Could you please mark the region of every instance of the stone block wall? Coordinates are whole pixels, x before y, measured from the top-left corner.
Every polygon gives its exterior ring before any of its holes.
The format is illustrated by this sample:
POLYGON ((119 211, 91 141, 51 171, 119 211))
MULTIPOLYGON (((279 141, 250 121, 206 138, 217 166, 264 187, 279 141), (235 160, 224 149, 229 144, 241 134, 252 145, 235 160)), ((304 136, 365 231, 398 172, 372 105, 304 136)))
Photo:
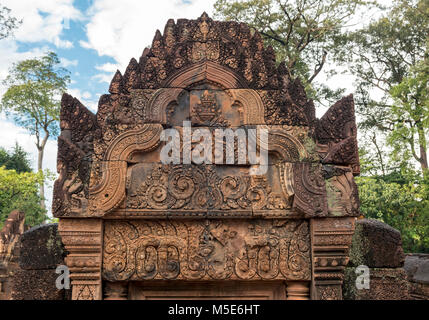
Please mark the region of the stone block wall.
POLYGON ((57 266, 64 264, 65 251, 58 232, 58 224, 47 224, 45 225, 37 226, 29 230, 22 235, 20 249, 19 268, 15 273, 12 280, 13 285, 12 296, 12 300, 68 300, 70 290, 58 290, 56 286, 56 280, 59 275, 56 271, 57 266))
POLYGON ((409 285, 406 273, 403 267, 405 258, 402 246, 402 240, 399 231, 380 221, 369 219, 361 219, 356 222, 355 233, 353 237, 350 255, 350 260, 345 272, 345 279, 343 289, 343 295, 346 300, 407 300, 410 298, 409 293, 409 285), (369 289, 358 289, 356 285, 356 280, 358 276, 362 275, 362 271, 358 272, 356 269, 360 266, 365 266, 369 268, 369 289))
POLYGON ((412 299, 423 300, 429 300, 429 254, 407 254, 405 258, 404 268, 407 274, 408 280, 410 283, 410 296, 412 299))
POLYGON ((18 263, 20 252, 19 239, 24 231, 25 225, 24 227, 25 215, 21 211, 16 210, 11 212, 5 222, 3 227, 0 232, 0 300, 10 300, 11 298, 12 284, 11 279, 15 272, 19 267, 18 263))

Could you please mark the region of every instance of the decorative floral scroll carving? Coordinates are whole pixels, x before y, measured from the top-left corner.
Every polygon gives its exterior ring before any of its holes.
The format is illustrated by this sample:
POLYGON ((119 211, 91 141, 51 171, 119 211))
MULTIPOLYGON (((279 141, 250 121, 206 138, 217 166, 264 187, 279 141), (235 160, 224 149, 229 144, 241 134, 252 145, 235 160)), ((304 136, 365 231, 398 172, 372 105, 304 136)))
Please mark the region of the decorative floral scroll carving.
POLYGON ((260 97, 257 91, 249 89, 233 89, 226 91, 233 96, 234 102, 239 104, 243 107, 243 111, 242 120, 244 125, 261 125, 265 124, 264 113, 264 106, 260 97))
POLYGON ((310 280, 310 247, 308 222, 301 220, 286 220, 222 221, 218 220, 181 222, 175 221, 140 220, 125 222, 108 221, 105 226, 104 245, 103 277, 111 281, 126 280, 173 279, 196 280, 244 280, 269 279, 310 280))
MULTIPOLYGON (((215 210, 227 211, 246 210, 250 212, 254 210, 279 210, 290 209, 293 192, 293 187, 291 181, 291 167, 283 163, 278 165, 278 175, 273 178, 286 180, 287 184, 282 190, 272 190, 265 176, 237 175, 227 175, 218 173, 213 166, 201 167, 194 165, 169 165, 155 164, 151 165, 151 171, 136 188, 136 183, 141 180, 127 181, 128 190, 127 194, 126 207, 130 209, 145 210, 149 211, 158 210, 190 210, 196 211, 215 210)), ((132 166, 131 170, 144 171, 148 168, 147 164, 132 166)), ((133 176, 132 171, 129 180, 133 176)))
POLYGON ((156 123, 167 124, 167 111, 168 106, 172 103, 177 103, 177 100, 181 94, 185 93, 184 89, 172 88, 167 89, 163 88, 156 91, 151 98, 145 111, 145 121, 149 123, 156 123))
POLYGON ((159 138, 162 130, 162 126, 158 124, 147 124, 140 130, 131 130, 117 137, 109 146, 106 153, 105 160, 102 164, 102 178, 97 185, 91 184, 89 199, 89 215, 94 216, 101 216, 115 208, 125 197, 125 181, 127 166, 126 160, 131 153, 135 151, 151 151, 161 143, 159 138))
POLYGON ((275 152, 279 155, 278 162, 290 162, 292 163, 302 161, 307 161, 311 160, 311 156, 301 141, 297 137, 293 136, 301 130, 291 128, 286 126, 268 126, 262 125, 257 127, 256 125, 257 131, 249 131, 248 135, 249 143, 256 140, 256 144, 260 147, 271 152, 275 152), (264 129, 268 131, 268 145, 262 144, 260 139, 255 136, 256 132, 264 129))

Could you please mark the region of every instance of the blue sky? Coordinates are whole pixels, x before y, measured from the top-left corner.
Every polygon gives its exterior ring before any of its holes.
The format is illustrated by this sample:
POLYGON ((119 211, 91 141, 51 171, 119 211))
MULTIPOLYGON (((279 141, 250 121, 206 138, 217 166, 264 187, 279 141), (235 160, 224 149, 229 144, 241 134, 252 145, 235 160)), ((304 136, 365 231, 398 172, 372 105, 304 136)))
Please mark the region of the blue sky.
MULTIPOLYGON (((107 93, 110 81, 117 69, 123 73, 131 57, 138 59, 146 46, 150 45, 157 29, 163 31, 165 24, 169 18, 177 19, 182 18, 195 19, 205 11, 211 16, 214 0, 158 0, 154 1, 140 0, 0 0, 0 5, 10 8, 14 16, 24 21, 14 36, 0 41, 0 82, 7 76, 9 69, 14 62, 42 55, 48 51, 56 51, 63 64, 71 73, 71 83, 67 91, 79 99, 82 103, 95 113, 100 95, 107 93)), ((34 143, 35 139, 26 132, 25 128, 20 128, 0 113, 0 146, 10 149, 17 141, 30 154, 33 166, 36 167, 37 151, 34 143)), ((347 88, 346 94, 353 92, 353 78, 346 74, 331 78, 322 74, 319 80, 334 88, 339 87, 347 88)), ((44 167, 56 173, 56 157, 57 149, 56 140, 49 140, 45 150, 44 167)), ((52 190, 48 185, 47 196, 47 205, 50 209, 52 197, 52 190)), ((321 116, 326 109, 318 107, 316 115, 321 116)), ((0 83, 0 96, 4 93, 5 89, 0 83)), ((369 20, 368 14, 364 20, 369 20)))
MULTIPOLYGON (((71 79, 68 92, 79 99, 82 103, 95 113, 100 95, 107 93, 110 81, 117 69, 123 73, 131 57, 139 58, 145 47, 151 44, 156 29, 163 30, 165 24, 169 18, 197 18, 204 11, 211 14, 214 0, 160 0, 154 1, 124 0, 0 0, 0 5, 10 8, 13 16, 23 20, 22 24, 12 37, 0 41, 0 82, 6 77, 12 64, 18 61, 42 55, 50 50, 56 52, 61 60, 62 65, 70 71, 71 79)), ((30 136, 25 129, 18 127, 3 114, 0 114, 0 146, 10 149, 17 141, 30 155, 33 167, 36 167, 37 152, 34 137, 30 136)), ((44 167, 56 173, 56 157, 57 149, 56 140, 50 140, 45 148, 44 167)), ((51 207, 52 189, 50 184, 47 191, 47 207, 51 207)), ((6 88, 0 85, 0 95, 4 94, 6 88)))

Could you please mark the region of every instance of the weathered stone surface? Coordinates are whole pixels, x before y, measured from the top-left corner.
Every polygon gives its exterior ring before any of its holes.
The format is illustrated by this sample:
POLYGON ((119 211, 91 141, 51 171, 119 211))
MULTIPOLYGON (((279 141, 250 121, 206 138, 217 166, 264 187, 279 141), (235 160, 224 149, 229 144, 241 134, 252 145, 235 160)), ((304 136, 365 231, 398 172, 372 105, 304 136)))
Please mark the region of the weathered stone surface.
POLYGON ((343 295, 346 300, 410 300, 409 291, 409 285, 406 274, 403 268, 369 268, 370 276, 369 289, 357 289, 356 284, 356 277, 362 273, 356 274, 356 268, 352 267, 347 267, 345 271, 345 278, 343 288, 343 295))
POLYGON ((321 119, 317 120, 316 131, 317 140, 319 145, 319 152, 322 159, 322 163, 326 164, 347 165, 351 165, 355 174, 360 173, 359 165, 359 161, 357 141, 357 130, 355 118, 354 102, 352 94, 342 99, 333 105, 324 115, 321 119))
POLYGON ((199 221, 165 221, 153 220, 145 222, 137 220, 125 222, 106 222, 104 238, 103 269, 104 278, 111 281, 126 280, 146 280, 157 279, 170 280, 174 279, 199 281, 206 280, 274 280, 278 279, 297 280, 310 280, 311 265, 310 258, 310 239, 308 222, 301 220, 254 220, 250 221, 240 220, 212 220, 206 223, 199 221), (121 250, 114 250, 120 246, 121 250))
POLYGON ((55 269, 59 264, 63 263, 65 253, 61 238, 58 232, 58 224, 48 224, 46 225, 37 226, 25 232, 21 238, 21 246, 20 267, 25 270, 36 269, 55 269))
MULTIPOLYGON (((353 98, 348 96, 332 106, 321 120, 316 119, 314 105, 299 80, 293 80, 283 62, 277 65, 272 47, 265 48, 261 35, 242 23, 214 21, 205 14, 195 20, 168 20, 163 34, 157 30, 151 47, 144 50, 139 60, 132 58, 124 73, 116 72, 107 94, 100 97, 97 115, 93 114, 74 98, 64 94, 62 101, 58 161, 59 176, 54 187, 53 212, 60 220, 60 234, 69 253, 65 261, 72 271, 73 299, 103 299, 102 280, 118 282, 132 280, 183 280, 216 281, 232 280, 283 281, 281 297, 296 298, 308 298, 311 279, 315 299, 341 299, 341 286, 354 226, 354 217, 359 215, 359 202, 353 176, 359 172, 353 98), (172 164, 161 163, 161 153, 167 145, 177 147, 180 160, 172 164), (164 129, 175 129, 177 139, 168 144, 164 129), (232 161, 213 159, 213 156, 231 154, 232 161), (246 150, 242 153, 236 142, 243 138, 246 150), (207 147, 200 162, 193 157, 202 154, 202 141, 207 147), (256 154, 266 157, 264 163, 255 163, 256 154), (260 141, 261 132, 267 132, 267 141, 260 141), (229 129, 230 139, 226 139, 224 129, 229 129), (215 133, 220 131, 225 135, 219 139, 215 133), (237 156, 245 152, 244 161, 237 156), (216 150, 216 141, 222 147, 216 150)), ((125 284, 111 283, 103 296, 110 299, 128 297, 125 284)))
POLYGON ((55 272, 55 269, 50 269, 46 270, 20 270, 15 273, 13 277, 13 285, 12 300, 65 300, 67 297, 66 289, 58 290, 55 283, 58 276, 55 272))
POLYGON ((350 256, 350 265, 353 266, 365 265, 371 268, 397 268, 403 266, 405 256, 402 247, 402 241, 399 231, 380 221, 371 219, 361 219, 356 222, 356 229, 353 238, 350 256))
POLYGON ((407 254, 405 258, 404 268, 407 274, 408 280, 410 283, 411 288, 410 291, 410 295, 415 299, 422 299, 429 300, 429 254, 407 254))
POLYGON ((0 231, 0 300, 7 300, 11 299, 12 285, 12 278, 15 272, 19 269, 20 245, 20 238, 25 228, 24 221, 25 223, 25 217, 24 213, 14 209, 9 215, 0 231))

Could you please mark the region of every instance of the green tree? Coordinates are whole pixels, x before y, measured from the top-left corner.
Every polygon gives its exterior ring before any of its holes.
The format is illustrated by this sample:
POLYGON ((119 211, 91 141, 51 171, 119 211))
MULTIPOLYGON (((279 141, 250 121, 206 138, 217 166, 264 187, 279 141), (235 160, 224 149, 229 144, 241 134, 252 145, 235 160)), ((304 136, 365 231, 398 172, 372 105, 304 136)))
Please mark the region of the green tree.
POLYGON ((40 202, 41 198, 38 193, 39 185, 43 183, 45 177, 41 171, 37 172, 39 173, 27 172, 18 173, 14 170, 7 170, 3 167, 0 167, 0 224, 1 226, 11 211, 17 209, 23 211, 26 216, 26 224, 29 226, 34 226, 42 223, 47 218, 46 214, 46 210, 41 207, 40 202))
POLYGON ((0 40, 6 38, 12 34, 14 29, 18 27, 22 22, 22 21, 10 15, 11 10, 9 8, 5 7, 0 4, 0 40))
POLYGON ((343 34, 346 26, 352 19, 359 8, 373 5, 374 1, 360 0, 295 0, 291 1, 283 0, 217 0, 214 6, 216 18, 244 22, 261 33, 267 44, 272 46, 278 54, 278 61, 285 60, 292 78, 299 78, 305 86, 308 96, 322 103, 325 99, 329 104, 340 97, 344 90, 333 91, 322 83, 316 83, 315 79, 326 66, 331 54, 336 51, 337 37, 343 34))
POLYGON ((361 213, 367 218, 372 218, 380 220, 390 225, 401 232, 404 250, 407 252, 422 252, 429 253, 429 181, 410 171, 408 172, 393 172, 385 176, 356 177, 356 181, 359 189, 359 194, 361 206, 361 213))
MULTIPOLYGON (((43 168, 43 163, 44 149, 49 138, 53 138, 57 136, 59 132, 60 98, 65 91, 70 80, 69 73, 67 70, 59 66, 60 61, 55 53, 51 52, 42 57, 22 61, 13 65, 8 76, 2 83, 8 88, 2 99, 0 111, 4 111, 14 119, 15 123, 27 129, 30 133, 36 137, 36 145, 38 152, 38 157, 37 168, 40 172, 43 168)), ((45 209, 44 198, 44 183, 40 183, 41 206, 45 209)))
POLYGON ((347 33, 337 38, 336 60, 345 65, 356 78, 357 93, 356 97, 357 105, 357 111, 360 115, 359 128, 370 137, 366 141, 376 153, 381 145, 386 141, 391 154, 386 157, 378 157, 378 161, 382 162, 380 166, 386 168, 390 160, 402 167, 410 166, 416 160, 424 173, 428 166, 427 159, 428 110, 427 102, 428 76, 429 15, 429 0, 395 0, 390 8, 386 9, 381 17, 362 29, 347 33))
POLYGON ((17 173, 26 172, 31 172, 32 170, 30 164, 29 157, 28 159, 28 154, 17 142, 11 152, 7 152, 4 148, 0 147, 0 166, 4 166, 6 169, 10 170, 12 169, 17 171, 17 173))
POLYGON ((414 66, 410 68, 407 76, 402 79, 401 83, 391 88, 390 92, 394 100, 391 110, 396 120, 393 124, 388 136, 388 141, 393 147, 394 152, 393 155, 397 158, 405 158, 407 155, 402 146, 406 145, 410 146, 405 151, 410 150, 412 156, 420 165, 423 174, 427 174, 428 166, 427 142, 429 131, 429 60, 425 59, 414 66), (419 150, 415 149, 417 145, 419 150))

